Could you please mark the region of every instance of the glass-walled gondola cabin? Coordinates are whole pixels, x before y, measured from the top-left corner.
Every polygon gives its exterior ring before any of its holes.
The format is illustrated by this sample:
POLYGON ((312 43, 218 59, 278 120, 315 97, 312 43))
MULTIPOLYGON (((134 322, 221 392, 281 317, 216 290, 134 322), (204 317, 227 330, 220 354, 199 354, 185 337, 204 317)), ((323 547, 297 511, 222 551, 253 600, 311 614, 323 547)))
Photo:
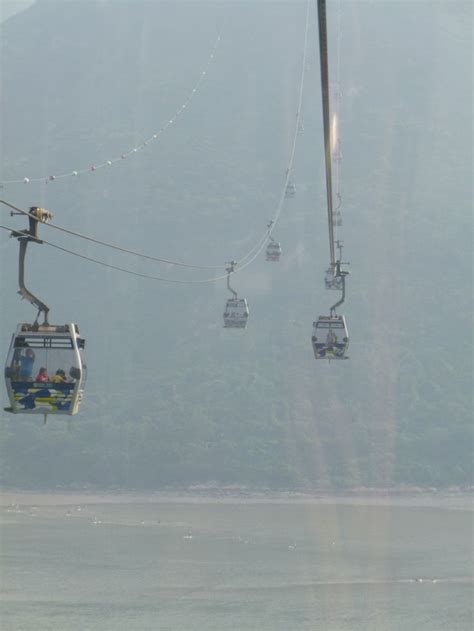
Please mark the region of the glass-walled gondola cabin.
POLYGON ((281 246, 279 242, 272 241, 268 245, 266 251, 266 260, 272 262, 279 262, 282 251, 281 246))
POLYGON ((346 322, 344 316, 330 315, 332 316, 320 316, 317 321, 313 322, 312 341, 312 346, 315 359, 325 359, 332 360, 347 359, 347 352, 349 344, 349 337, 346 322))
POLYGON ((40 414, 62 414, 73 415, 78 412, 82 400, 86 376, 86 366, 83 354, 85 340, 80 336, 77 324, 55 325, 42 325, 20 324, 12 339, 5 366, 5 379, 10 405, 6 410, 13 413, 40 414))
POLYGON ((226 301, 225 311, 223 315, 225 328, 246 328, 249 315, 249 307, 248 309, 247 299, 231 298, 226 301))

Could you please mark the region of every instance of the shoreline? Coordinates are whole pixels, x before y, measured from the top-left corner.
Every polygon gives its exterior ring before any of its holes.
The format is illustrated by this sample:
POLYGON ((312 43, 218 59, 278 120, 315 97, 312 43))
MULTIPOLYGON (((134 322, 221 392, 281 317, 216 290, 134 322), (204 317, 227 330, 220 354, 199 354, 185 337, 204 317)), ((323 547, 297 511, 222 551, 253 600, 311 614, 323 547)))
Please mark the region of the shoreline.
POLYGON ((349 491, 276 491, 268 489, 254 489, 230 487, 190 487, 192 488, 174 489, 170 488, 148 492, 128 490, 109 490, 89 489, 85 490, 47 489, 42 490, 4 489, 0 490, 0 507, 19 505, 63 506, 82 504, 153 504, 172 503, 195 504, 286 504, 299 505, 314 504, 325 505, 394 506, 420 508, 443 508, 474 511, 474 489, 422 489, 418 487, 409 489, 360 489, 349 491))

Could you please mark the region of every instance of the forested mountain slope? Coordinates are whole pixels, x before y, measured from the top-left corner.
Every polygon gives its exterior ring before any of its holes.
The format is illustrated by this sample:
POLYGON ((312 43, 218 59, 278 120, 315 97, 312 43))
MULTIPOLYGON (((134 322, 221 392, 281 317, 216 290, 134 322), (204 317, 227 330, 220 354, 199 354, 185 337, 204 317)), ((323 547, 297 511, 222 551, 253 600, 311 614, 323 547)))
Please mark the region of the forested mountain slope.
MULTIPOLYGON (((349 362, 315 362, 310 345, 311 321, 328 310, 336 293, 324 290, 323 273, 328 261, 316 13, 312 11, 303 107, 304 133, 299 136, 294 173, 298 195, 286 203, 274 234, 284 248, 281 263, 272 265, 260 258, 232 280, 235 287, 249 302, 251 313, 246 331, 223 330, 222 311, 228 294, 224 279, 214 284, 168 285, 118 273, 43 246, 30 246, 27 284, 50 305, 52 322, 77 321, 87 341, 88 385, 82 409, 69 430, 64 418, 51 418, 43 428, 41 418, 1 414, 1 478, 4 485, 145 488, 208 483, 279 487, 331 488, 405 485, 470 485, 472 437, 472 196, 470 3, 410 3, 382 3, 341 3, 341 137, 343 157, 341 176, 344 254, 351 263, 345 312, 351 337, 349 362)), ((41 205, 54 212, 57 224, 160 257, 219 266, 248 252, 274 214, 284 180, 296 116, 306 10, 305 2, 55 2, 43 0, 2 24, 1 180, 45 176, 43 182, 3 186, 2 197, 19 206, 41 205), (200 87, 186 109, 155 143, 106 169, 46 183, 47 176, 87 168, 121 155, 158 131, 182 105, 197 82, 221 28, 221 40, 200 87)), ((34 319, 33 309, 17 297, 17 246, 4 231, 0 236, 2 358, 17 322, 34 319)), ((209 277, 209 272, 186 272, 140 261, 42 227, 42 237, 70 249, 143 273, 195 280, 209 277)), ((23 229, 25 221, 3 210, 1 223, 23 229)), ((335 60, 336 15, 332 7, 328 17, 332 35, 331 60, 335 60)))

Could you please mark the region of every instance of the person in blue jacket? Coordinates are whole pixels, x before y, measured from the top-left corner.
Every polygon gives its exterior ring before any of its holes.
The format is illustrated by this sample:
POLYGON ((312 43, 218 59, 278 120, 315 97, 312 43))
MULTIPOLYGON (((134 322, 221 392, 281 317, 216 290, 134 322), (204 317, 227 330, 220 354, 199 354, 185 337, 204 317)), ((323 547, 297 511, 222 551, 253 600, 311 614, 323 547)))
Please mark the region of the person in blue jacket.
POLYGON ((21 355, 19 359, 20 366, 19 373, 19 377, 21 381, 28 381, 32 380, 33 370, 35 358, 35 353, 31 348, 27 348, 24 355, 21 355))

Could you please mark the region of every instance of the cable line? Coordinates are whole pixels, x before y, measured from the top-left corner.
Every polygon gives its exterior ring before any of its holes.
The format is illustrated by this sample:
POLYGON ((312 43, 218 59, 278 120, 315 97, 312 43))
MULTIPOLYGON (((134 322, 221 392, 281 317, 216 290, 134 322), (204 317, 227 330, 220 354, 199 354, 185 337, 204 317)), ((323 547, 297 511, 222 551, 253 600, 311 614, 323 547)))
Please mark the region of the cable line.
MULTIPOLYGON (((298 135, 298 128, 300 123, 302 102, 303 96, 309 20, 310 1, 308 0, 307 5, 303 57, 298 103, 298 107, 291 151, 286 171, 286 175, 275 214, 266 231, 245 255, 236 260, 237 268, 236 272, 241 271, 256 259, 264 247, 268 238, 272 233, 280 217, 285 199, 285 192, 289 182, 294 160, 298 135)), ((215 270, 220 269, 224 266, 211 266, 197 265, 149 255, 104 241, 91 236, 79 233, 51 223, 45 225, 70 235, 122 252, 157 262, 163 263, 185 268, 215 270)), ((28 216, 32 216, 30 213, 0 198, 0 202, 16 212, 28 216)))
MULTIPOLYGON (((197 280, 183 280, 171 279, 140 273, 93 258, 68 249, 45 240, 41 238, 41 243, 82 259, 109 268, 128 274, 148 279, 167 283, 182 284, 197 284, 210 283, 227 278, 226 274, 212 278, 197 280)), ((18 234, 18 230, 0 224, 0 228, 11 232, 13 235, 18 234)))
MULTIPOLYGON (((301 121, 301 113, 304 89, 306 67, 307 49, 308 34, 309 28, 310 4, 310 0, 307 1, 305 28, 300 83, 298 97, 298 105, 291 151, 287 167, 285 180, 275 214, 269 224, 268 229, 268 235, 270 237, 280 217, 285 200, 287 187, 290 181, 290 177, 294 162, 298 137, 299 128, 301 121)), ((255 259, 264 247, 264 243, 256 254, 256 256, 249 261, 247 265, 255 259)))
MULTIPOLYGON (((303 96, 309 22, 310 0, 308 0, 307 5, 304 43, 301 76, 298 101, 298 107, 291 151, 286 171, 286 175, 274 217, 269 223, 266 230, 247 253, 235 262, 236 268, 233 273, 240 272, 254 262, 264 248, 280 217, 285 199, 285 195, 294 161, 300 121, 303 96)), ((221 269, 225 266, 210 266, 196 265, 149 255, 132 250, 67 229, 49 222, 45 225, 70 235, 125 253, 146 259, 179 267, 194 269, 213 270, 221 269)), ((121 272, 149 279, 168 283, 185 284, 195 284, 210 283, 227 278, 227 274, 200 280, 182 280, 172 279, 140 273, 90 257, 41 239, 45 244, 69 254, 121 272)), ((36 216, 0 198, 1 203, 18 213, 26 216, 36 218, 36 216)), ((19 231, 2 225, 0 228, 16 233, 19 231)))
POLYGON ((324 136, 326 181, 328 216, 328 226, 329 236, 330 258, 331 265, 335 266, 336 261, 335 257, 333 215, 332 182, 332 165, 330 113, 329 102, 329 81, 328 58, 327 33, 326 5, 325 0, 318 0, 318 16, 321 84, 323 118, 324 136))
POLYGON ((158 131, 138 145, 126 151, 115 157, 98 164, 93 164, 87 168, 76 170, 55 175, 50 175, 38 177, 24 177, 20 179, 7 180, 0 182, 0 187, 8 185, 22 183, 27 184, 37 182, 50 182, 68 177, 72 177, 88 173, 94 172, 100 169, 111 166, 121 161, 143 149, 156 140, 171 126, 175 123, 177 119, 189 105, 200 87, 214 58, 221 39, 221 35, 223 28, 222 26, 220 31, 212 47, 206 64, 201 72, 197 81, 183 103, 166 123, 162 125, 158 131))
POLYGON ((336 81, 330 94, 333 112, 332 117, 332 156, 334 164, 334 178, 335 204, 333 220, 335 225, 335 235, 337 235, 338 227, 342 226, 342 216, 341 212, 342 200, 340 190, 341 168, 342 158, 340 134, 340 115, 342 94, 340 89, 341 49, 341 39, 342 35, 341 22, 341 1, 337 0, 337 16, 336 61, 336 81))
MULTIPOLYGON (((149 260, 181 267, 199 269, 222 269, 223 265, 217 266, 210 266, 196 265, 152 256, 104 241, 91 236, 79 233, 65 228, 52 223, 48 223, 47 226, 76 237, 125 253, 143 258, 149 260)), ((0 203, 1 203, 9 207, 18 213, 31 217, 31 213, 24 210, 11 204, 5 200, 0 199, 0 203)))
MULTIPOLYGON (((125 253, 156 262, 163 263, 179 267, 194 269, 213 270, 222 269, 223 265, 208 266, 191 264, 149 255, 114 244, 101 240, 91 236, 82 234, 52 223, 47 223, 45 225, 70 235, 125 253)), ((257 242, 246 254, 236 261, 239 264, 245 261, 248 257, 252 255, 255 250, 260 247, 262 240, 265 241, 268 237, 269 231, 267 230, 262 237, 259 238, 257 242)), ((16 206, 0 198, 0 203, 4 204, 19 214, 34 218, 35 215, 16 206)))

